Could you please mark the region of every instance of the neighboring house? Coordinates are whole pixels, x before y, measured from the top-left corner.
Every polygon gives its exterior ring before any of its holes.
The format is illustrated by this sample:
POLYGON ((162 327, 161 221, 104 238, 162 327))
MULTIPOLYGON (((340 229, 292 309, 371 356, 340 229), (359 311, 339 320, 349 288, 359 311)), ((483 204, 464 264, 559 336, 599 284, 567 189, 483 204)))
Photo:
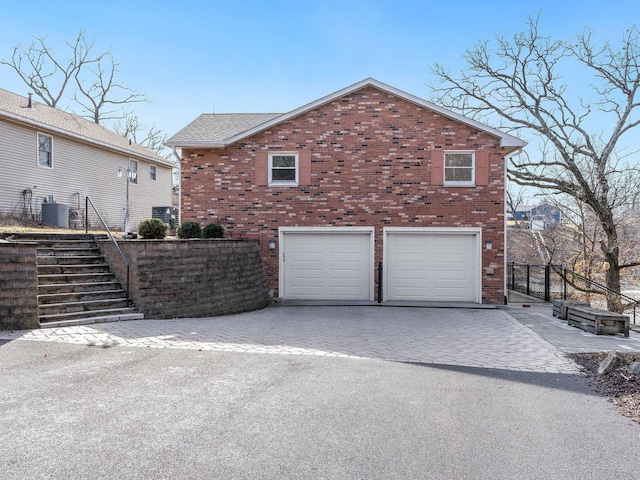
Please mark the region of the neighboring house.
POLYGON ((166 142, 170 146, 181 149, 182 221, 223 224, 227 233, 260 234, 262 253, 269 286, 275 296, 285 299, 343 300, 378 300, 378 287, 383 287, 380 300, 503 303, 505 292, 505 173, 504 156, 526 145, 518 139, 375 80, 367 79, 284 114, 203 114, 166 142), (379 265, 383 281, 378 285, 379 265))
MULTIPOLYGON (((544 203, 536 206, 525 206, 517 207, 515 214, 518 222, 533 230, 546 230, 561 222, 561 212, 556 206, 544 203)), ((508 222, 513 226, 515 222, 512 214, 508 214, 507 217, 508 222)))
POLYGON ((34 219, 41 218, 43 204, 56 203, 68 206, 70 226, 82 227, 84 223, 85 197, 89 196, 110 228, 123 229, 126 199, 127 169, 138 173, 129 177, 130 223, 133 230, 141 220, 152 218, 152 207, 172 205, 172 164, 160 156, 93 122, 0 89, 0 161, 3 183, 0 193, 0 213, 34 219), (119 169, 124 175, 118 176, 119 169))

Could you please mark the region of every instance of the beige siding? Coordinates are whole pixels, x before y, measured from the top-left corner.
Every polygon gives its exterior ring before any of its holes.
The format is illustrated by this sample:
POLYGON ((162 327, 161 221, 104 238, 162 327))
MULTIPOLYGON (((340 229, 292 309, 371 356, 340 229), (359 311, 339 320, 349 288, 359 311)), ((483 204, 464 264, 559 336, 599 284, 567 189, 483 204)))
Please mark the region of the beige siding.
MULTIPOLYGON (((0 164, 2 183, 0 190, 0 212, 18 214, 32 210, 34 214, 40 215, 43 199, 55 194, 57 203, 63 203, 83 214, 86 196, 90 196, 109 227, 120 230, 124 228, 124 219, 126 179, 118 176, 118 168, 127 169, 129 161, 128 156, 92 146, 44 131, 39 132, 49 135, 53 138, 52 153, 52 168, 38 167, 37 162, 37 130, 5 122, 0 120, 0 164), (29 187, 32 192, 31 206, 24 202, 23 191, 29 187)), ((151 216, 153 206, 171 205, 171 169, 157 164, 157 182, 150 181, 148 162, 138 159, 138 185, 130 184, 130 221, 132 229, 141 221, 151 216)))

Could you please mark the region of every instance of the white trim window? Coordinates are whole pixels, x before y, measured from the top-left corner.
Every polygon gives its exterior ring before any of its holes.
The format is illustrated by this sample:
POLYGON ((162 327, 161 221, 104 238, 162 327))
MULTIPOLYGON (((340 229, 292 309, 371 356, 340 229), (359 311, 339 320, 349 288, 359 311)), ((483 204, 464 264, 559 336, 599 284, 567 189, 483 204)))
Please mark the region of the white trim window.
POLYGON ((268 165, 269 185, 294 186, 298 186, 299 176, 299 162, 298 153, 294 152, 275 152, 268 155, 268 165))
POLYGON ((138 161, 133 159, 129 159, 129 183, 134 184, 138 184, 138 161))
POLYGON ((44 134, 39 133, 37 134, 38 148, 38 166, 52 168, 52 137, 44 134))
POLYGON ((154 182, 157 181, 157 167, 154 165, 150 165, 150 180, 154 182))
POLYGON ((471 186, 475 185, 475 153, 463 151, 450 151, 444 153, 444 185, 451 186, 471 186))

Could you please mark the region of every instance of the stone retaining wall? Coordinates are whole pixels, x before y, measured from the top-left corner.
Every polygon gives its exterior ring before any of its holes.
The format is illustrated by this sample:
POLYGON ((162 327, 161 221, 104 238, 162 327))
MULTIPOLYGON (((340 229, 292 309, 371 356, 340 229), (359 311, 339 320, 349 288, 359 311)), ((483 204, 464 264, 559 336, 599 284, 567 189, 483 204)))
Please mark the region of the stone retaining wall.
POLYGON ((37 295, 38 287, 36 256, 37 244, 32 242, 16 243, 0 240, 0 330, 23 329, 39 328, 38 307, 37 295))
MULTIPOLYGON (((268 305, 271 299, 267 288, 265 275, 257 241, 224 239, 198 240, 135 240, 118 242, 130 265, 130 275, 129 294, 136 307, 149 319, 199 317, 231 314, 258 309, 268 305)), ((126 268, 112 241, 98 241, 99 246, 122 286, 126 287, 126 268)))

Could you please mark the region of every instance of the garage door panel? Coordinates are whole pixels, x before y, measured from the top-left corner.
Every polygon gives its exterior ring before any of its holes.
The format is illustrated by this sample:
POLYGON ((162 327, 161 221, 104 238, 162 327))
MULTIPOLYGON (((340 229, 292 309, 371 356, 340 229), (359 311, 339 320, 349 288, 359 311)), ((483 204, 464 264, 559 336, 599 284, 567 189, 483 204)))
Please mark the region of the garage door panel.
POLYGON ((397 277, 401 283, 406 284, 410 284, 411 281, 418 280, 422 280, 427 279, 428 275, 427 271, 416 266, 414 269, 396 269, 397 277))
POLYGON ((394 232, 390 231, 386 234, 385 256, 386 299, 391 300, 422 301, 455 301, 478 302, 478 281, 479 264, 477 243, 479 236, 475 233, 410 231, 394 232))
POLYGON ((301 269, 299 270, 293 270, 291 273, 292 277, 298 280, 311 279, 322 279, 324 274, 324 269, 301 269))
POLYGON ((333 299, 366 300, 370 299, 372 278, 371 255, 371 232, 301 232, 287 232, 283 234, 284 273, 283 278, 284 285, 282 297, 289 299, 333 299), (306 277, 312 277, 314 281, 313 288, 305 286, 306 277))

